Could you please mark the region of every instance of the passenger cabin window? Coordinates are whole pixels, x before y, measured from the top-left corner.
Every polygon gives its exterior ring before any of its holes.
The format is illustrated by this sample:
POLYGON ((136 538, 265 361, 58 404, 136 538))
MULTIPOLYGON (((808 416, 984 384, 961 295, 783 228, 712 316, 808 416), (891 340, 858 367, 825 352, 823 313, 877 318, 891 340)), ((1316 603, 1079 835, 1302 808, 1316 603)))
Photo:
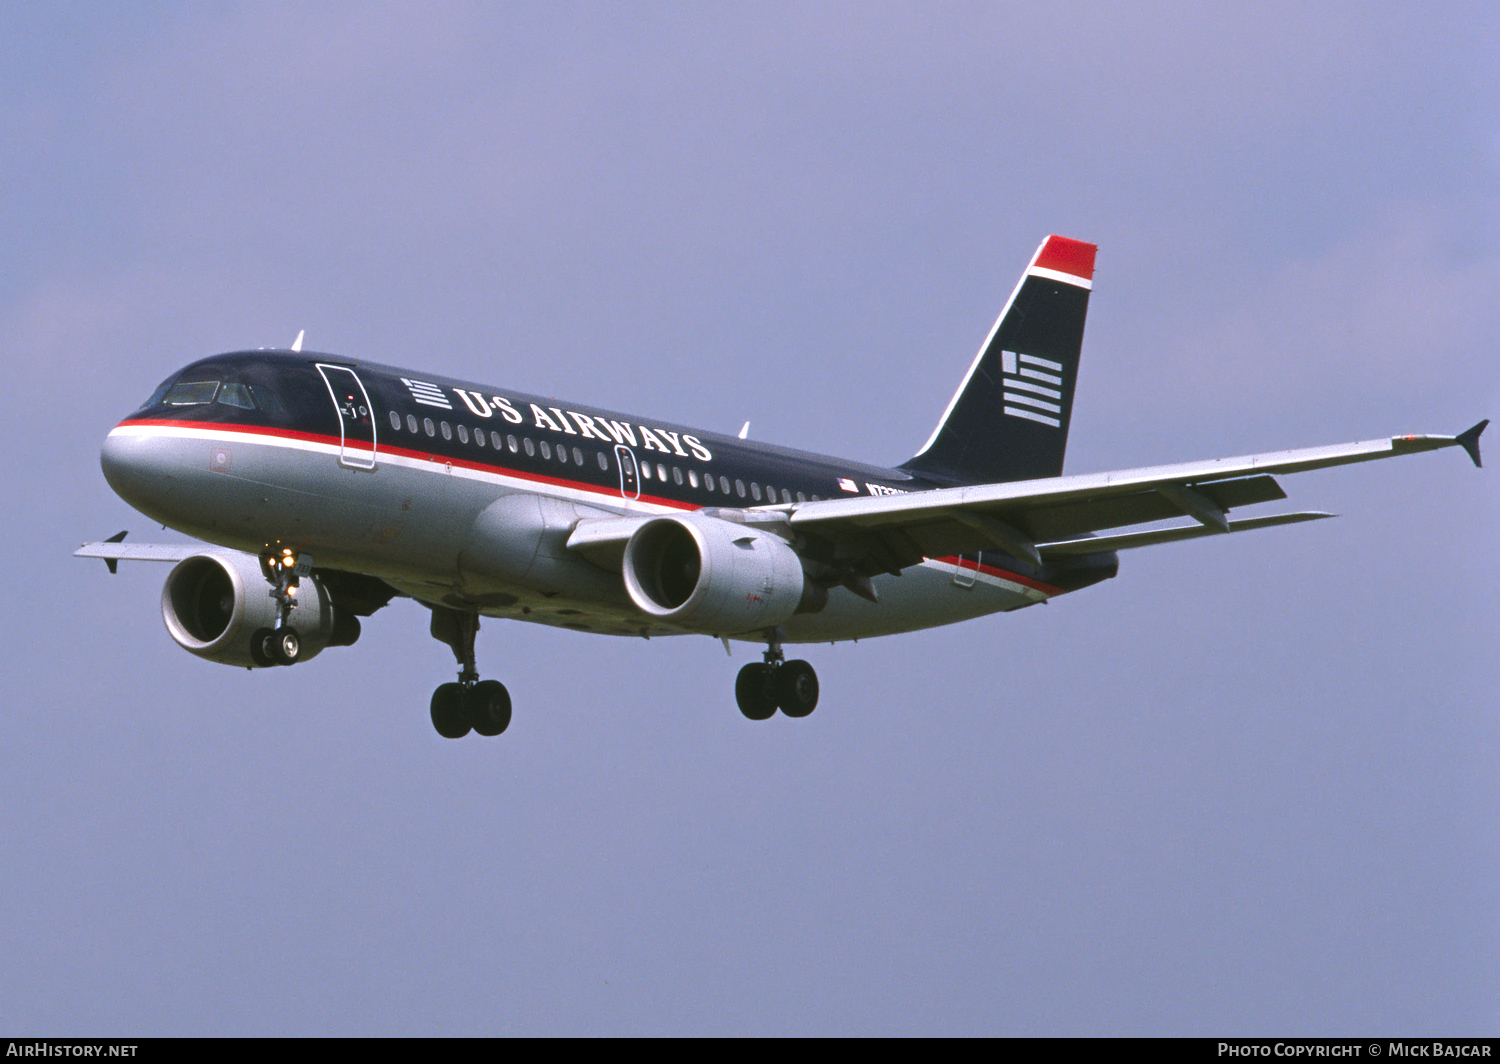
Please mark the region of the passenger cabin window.
MULTIPOLYGON (((750 486, 752 495, 755 501, 760 501, 762 495, 760 485, 757 483, 752 482, 750 486)), ((740 493, 743 498, 743 490, 740 493)))
POLYGON ((699 487, 699 479, 696 470, 689 469, 688 473, 688 477, 691 487, 695 489, 699 487))
POLYGON ((414 415, 408 414, 406 420, 408 431, 414 434, 418 432, 418 423, 416 418, 414 415))
POLYGON ((460 442, 467 444, 469 441, 469 436, 467 427, 460 423, 457 427, 457 431, 460 442))
POLYGON ((432 438, 435 434, 435 425, 431 418, 423 418, 423 425, 426 435, 432 438))
POLYGON ((573 454, 575 463, 581 466, 584 462, 583 453, 580 447, 574 446, 573 449, 573 454))
POLYGON ((219 386, 219 381, 201 381, 199 382, 181 382, 172 386, 163 399, 165 405, 196 405, 211 403, 219 386))
POLYGON ((545 459, 551 459, 551 449, 548 441, 542 440, 544 441, 539 441, 542 457, 545 459))
POLYGON ((395 410, 389 412, 389 420, 393 430, 398 431, 401 429, 401 417, 395 410))
POLYGON ((607 471, 609 467, 606 455, 602 452, 596 452, 596 456, 599 467, 602 470, 607 471))
POLYGON ((443 420, 440 424, 442 434, 445 440, 452 440, 452 432, 450 424, 443 420))

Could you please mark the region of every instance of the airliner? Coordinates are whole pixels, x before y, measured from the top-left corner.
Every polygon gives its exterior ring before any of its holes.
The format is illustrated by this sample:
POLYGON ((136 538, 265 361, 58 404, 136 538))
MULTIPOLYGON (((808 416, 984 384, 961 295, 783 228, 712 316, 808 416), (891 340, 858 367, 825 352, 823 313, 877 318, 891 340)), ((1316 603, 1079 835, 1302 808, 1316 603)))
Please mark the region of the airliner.
POLYGON ((100 460, 106 481, 131 507, 203 544, 125 544, 125 532, 75 552, 90 559, 171 561, 160 604, 169 635, 188 652, 218 663, 253 668, 290 666, 358 640, 362 621, 401 595, 430 609, 430 632, 455 653, 458 680, 437 686, 428 709, 441 736, 499 735, 511 721, 511 698, 503 683, 480 679, 474 647, 481 617, 528 621, 581 632, 645 638, 690 633, 763 645, 762 659, 739 670, 734 695, 745 718, 807 717, 820 700, 816 671, 783 648, 907 632, 1034 606, 1114 577, 1121 550, 1327 518, 1328 512, 1299 511, 1230 518, 1230 511, 1287 498, 1274 476, 1460 445, 1478 467, 1484 420, 1457 436, 1422 435, 1093 474, 1062 474, 1096 251, 1093 244, 1051 235, 1039 246, 924 447, 900 466, 886 468, 539 396, 446 376, 302 350, 302 335, 287 349, 239 351, 202 359, 174 373, 106 436, 100 460))

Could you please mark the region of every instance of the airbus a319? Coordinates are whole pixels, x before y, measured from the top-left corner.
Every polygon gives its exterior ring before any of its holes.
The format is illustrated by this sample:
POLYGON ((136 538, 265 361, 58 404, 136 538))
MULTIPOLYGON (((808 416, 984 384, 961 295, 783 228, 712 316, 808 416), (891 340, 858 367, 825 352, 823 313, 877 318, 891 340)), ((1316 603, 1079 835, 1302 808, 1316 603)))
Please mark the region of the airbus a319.
POLYGON ((173 561, 160 601, 167 629, 179 646, 210 661, 253 668, 293 665, 357 640, 362 621, 401 595, 430 609, 430 633, 453 649, 459 677, 436 688, 428 709, 440 735, 500 734, 511 721, 511 696, 498 680, 480 680, 474 649, 481 616, 527 621, 588 633, 643 637, 694 633, 764 645, 763 660, 741 668, 734 688, 739 709, 749 719, 808 716, 819 702, 819 679, 808 661, 786 660, 784 647, 901 633, 1029 607, 1114 577, 1121 550, 1326 518, 1327 512, 1299 511, 1230 519, 1231 510, 1286 498, 1274 475, 1460 445, 1478 466, 1481 422, 1458 436, 1425 435, 1067 477, 1062 471, 1095 261, 1095 245, 1051 235, 1039 247, 922 450, 890 469, 421 372, 293 348, 217 354, 175 372, 107 435, 100 460, 108 484, 137 511, 206 545, 126 544, 123 533, 75 552, 88 558, 173 561))

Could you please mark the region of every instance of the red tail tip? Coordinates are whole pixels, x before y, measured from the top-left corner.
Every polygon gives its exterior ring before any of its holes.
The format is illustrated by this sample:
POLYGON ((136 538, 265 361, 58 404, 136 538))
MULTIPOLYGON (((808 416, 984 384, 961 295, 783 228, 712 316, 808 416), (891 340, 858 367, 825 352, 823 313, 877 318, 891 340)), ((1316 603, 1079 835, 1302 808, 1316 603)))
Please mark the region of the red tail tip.
POLYGON ((1034 266, 1056 271, 1089 280, 1093 278, 1096 245, 1059 236, 1053 235, 1048 237, 1039 251, 1034 266))

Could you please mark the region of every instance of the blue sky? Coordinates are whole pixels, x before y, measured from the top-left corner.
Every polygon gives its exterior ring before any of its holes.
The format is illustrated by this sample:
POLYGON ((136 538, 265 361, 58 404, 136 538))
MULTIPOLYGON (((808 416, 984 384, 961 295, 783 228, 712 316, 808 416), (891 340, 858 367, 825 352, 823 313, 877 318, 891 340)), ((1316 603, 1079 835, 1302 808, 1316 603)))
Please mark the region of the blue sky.
POLYGON ((71 3, 0 13, 0 349, 17 404, 4 426, 14 585, 0 624, 13 658, 0 733, 0 1027, 55 1034, 813 1033, 1126 1034, 1494 1033, 1499 995, 1494 477, 1450 452, 1283 479, 1294 504, 1341 520, 1126 554, 1119 578, 1043 608, 904 637, 809 649, 825 691, 811 719, 751 725, 733 707, 734 660, 707 638, 626 642, 489 622, 479 637, 482 670, 510 685, 517 719, 501 740, 445 742, 432 733, 425 702, 452 667, 417 606, 398 602, 372 619, 360 644, 293 669, 251 674, 196 660, 173 645, 159 622, 160 566, 104 568, 68 556, 86 538, 163 535, 108 492, 96 465, 102 436, 174 368, 208 353, 308 338, 308 346, 707 427, 875 462, 899 462, 922 444, 1028 256, 1050 231, 1101 245, 1067 468, 1079 472, 1419 432, 1454 433, 1500 409, 1494 342, 1500 322, 1500 33, 1488 5, 915 5, 239 5, 120 9, 71 3))

